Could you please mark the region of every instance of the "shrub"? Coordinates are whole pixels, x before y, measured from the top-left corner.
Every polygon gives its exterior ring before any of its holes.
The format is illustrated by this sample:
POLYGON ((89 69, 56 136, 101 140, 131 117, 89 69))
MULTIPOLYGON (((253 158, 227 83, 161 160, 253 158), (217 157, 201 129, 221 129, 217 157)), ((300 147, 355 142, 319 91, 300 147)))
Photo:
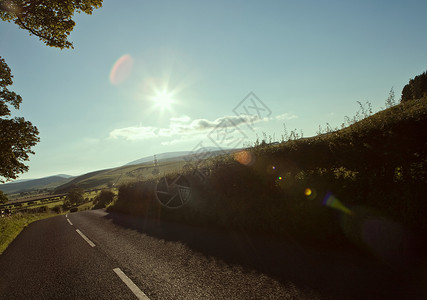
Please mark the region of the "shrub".
POLYGON ((53 207, 52 210, 54 212, 58 214, 62 212, 62 207, 61 205, 57 205, 53 207))
POLYGON ((94 206, 93 209, 95 209, 104 208, 114 200, 115 195, 112 191, 106 190, 102 190, 95 198, 93 201, 94 206))

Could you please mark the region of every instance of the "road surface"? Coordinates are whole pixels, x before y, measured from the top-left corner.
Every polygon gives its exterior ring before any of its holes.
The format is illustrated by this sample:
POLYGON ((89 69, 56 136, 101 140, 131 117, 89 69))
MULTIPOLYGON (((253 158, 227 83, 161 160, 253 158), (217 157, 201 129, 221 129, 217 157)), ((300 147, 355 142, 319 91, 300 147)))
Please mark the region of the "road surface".
POLYGON ((0 299, 303 299, 414 299, 416 288, 407 284, 410 280, 403 274, 367 257, 355 254, 323 251, 303 247, 294 242, 280 243, 259 238, 252 238, 244 234, 229 233, 137 218, 116 214, 109 214, 102 210, 95 210, 63 215, 35 222, 26 228, 0 257, 0 299))

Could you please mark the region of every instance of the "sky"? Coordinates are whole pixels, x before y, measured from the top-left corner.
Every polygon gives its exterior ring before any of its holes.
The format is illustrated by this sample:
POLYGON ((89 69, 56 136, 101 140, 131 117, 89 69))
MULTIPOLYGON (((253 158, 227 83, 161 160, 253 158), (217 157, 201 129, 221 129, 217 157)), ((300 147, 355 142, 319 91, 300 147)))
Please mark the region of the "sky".
POLYGON ((51 48, 12 23, 0 22, 0 55, 11 68, 15 80, 11 89, 24 97, 19 111, 14 111, 12 116, 22 116, 39 128, 41 139, 27 163, 31 169, 19 179, 36 178, 58 174, 78 175, 95 170, 117 167, 140 158, 166 152, 183 151, 197 151, 205 147, 233 148, 249 145, 265 135, 273 141, 281 141, 285 124, 288 132, 295 129, 306 137, 315 135, 320 125, 341 126, 345 116, 354 116, 358 109, 358 102, 371 102, 375 112, 384 107, 391 87, 399 100, 404 85, 412 78, 427 70, 427 41, 425 37, 427 1, 168 1, 104 0, 103 6, 91 15, 79 14, 75 16, 76 27, 68 39, 75 45, 73 50, 51 48))

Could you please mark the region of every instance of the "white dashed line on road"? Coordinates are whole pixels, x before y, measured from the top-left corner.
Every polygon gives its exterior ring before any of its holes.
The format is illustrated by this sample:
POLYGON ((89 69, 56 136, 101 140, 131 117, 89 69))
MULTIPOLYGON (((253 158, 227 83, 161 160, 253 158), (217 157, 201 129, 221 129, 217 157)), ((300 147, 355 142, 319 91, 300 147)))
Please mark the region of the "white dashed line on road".
POLYGON ((95 244, 88 238, 78 229, 76 229, 77 233, 92 247, 95 247, 95 244))
POLYGON ((67 220, 70 225, 73 225, 71 221, 68 219, 67 220))
POLYGON ((149 298, 134 284, 130 278, 126 276, 120 268, 119 268, 112 269, 128 287, 135 295, 138 299, 143 300, 149 300, 149 298))

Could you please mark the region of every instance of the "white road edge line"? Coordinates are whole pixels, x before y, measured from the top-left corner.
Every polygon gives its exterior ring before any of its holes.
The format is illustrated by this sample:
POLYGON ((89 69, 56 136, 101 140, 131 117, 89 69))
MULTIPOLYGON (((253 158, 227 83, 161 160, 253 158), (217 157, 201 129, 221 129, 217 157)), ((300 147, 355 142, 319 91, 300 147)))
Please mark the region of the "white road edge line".
POLYGON ((67 220, 70 225, 73 225, 71 221, 68 219, 67 220))
POLYGON ((144 293, 134 284, 130 278, 126 276, 120 268, 118 268, 112 269, 128 287, 135 295, 138 299, 143 300, 149 300, 145 293, 144 293))
POLYGON ((78 229, 76 229, 77 233, 92 247, 95 247, 95 244, 88 238, 78 229))

